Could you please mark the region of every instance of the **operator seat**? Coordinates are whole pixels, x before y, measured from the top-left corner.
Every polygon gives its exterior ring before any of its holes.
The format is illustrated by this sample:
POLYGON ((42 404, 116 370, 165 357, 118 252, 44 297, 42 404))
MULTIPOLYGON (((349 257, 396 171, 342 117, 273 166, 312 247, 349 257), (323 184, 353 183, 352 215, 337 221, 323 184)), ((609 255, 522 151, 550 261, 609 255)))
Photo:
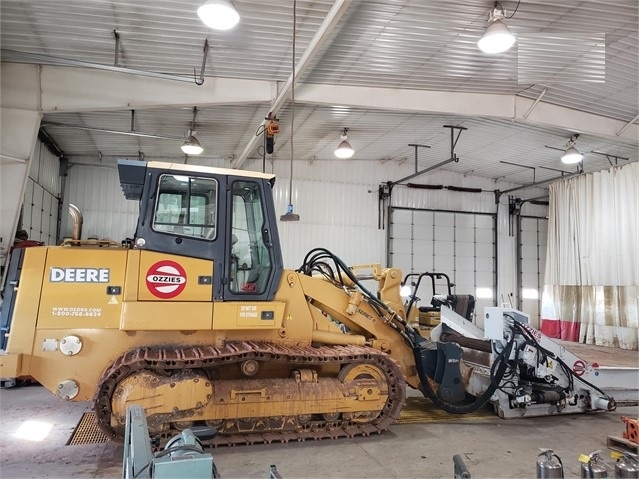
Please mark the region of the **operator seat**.
POLYGON ((475 299, 473 295, 451 295, 450 297, 452 309, 458 314, 468 320, 472 322, 475 305, 475 299))

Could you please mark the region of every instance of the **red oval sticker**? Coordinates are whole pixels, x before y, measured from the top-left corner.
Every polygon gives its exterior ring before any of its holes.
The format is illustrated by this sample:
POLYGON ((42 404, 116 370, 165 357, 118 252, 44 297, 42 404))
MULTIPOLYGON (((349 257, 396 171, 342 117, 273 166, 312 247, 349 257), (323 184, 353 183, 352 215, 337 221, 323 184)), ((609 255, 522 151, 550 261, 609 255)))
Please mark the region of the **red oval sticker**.
POLYGON ((583 360, 577 360, 573 365, 572 369, 575 375, 577 376, 581 376, 585 373, 586 369, 586 366, 583 360))
POLYGON ((162 299, 170 299, 176 297, 185 289, 187 281, 187 276, 183 267, 179 264, 170 260, 162 260, 152 265, 147 272, 146 277, 146 284, 149 291, 155 296, 162 299))

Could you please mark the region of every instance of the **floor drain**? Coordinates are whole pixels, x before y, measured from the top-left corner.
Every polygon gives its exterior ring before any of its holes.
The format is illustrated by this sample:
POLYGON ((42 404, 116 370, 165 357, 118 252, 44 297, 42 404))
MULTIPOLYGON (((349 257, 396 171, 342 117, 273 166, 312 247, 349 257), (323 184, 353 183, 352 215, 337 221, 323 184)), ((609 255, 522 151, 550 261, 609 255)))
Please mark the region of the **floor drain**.
POLYGON ((439 422, 463 421, 471 419, 488 419, 496 417, 492 409, 484 407, 474 412, 466 414, 453 414, 445 412, 435 405, 428 399, 416 397, 409 397, 406 402, 400 413, 400 417, 395 422, 395 424, 417 424, 439 422))
POLYGON ((66 445, 74 445, 97 444, 109 442, 109 437, 98 427, 96 416, 94 412, 84 413, 74 431, 66 445))

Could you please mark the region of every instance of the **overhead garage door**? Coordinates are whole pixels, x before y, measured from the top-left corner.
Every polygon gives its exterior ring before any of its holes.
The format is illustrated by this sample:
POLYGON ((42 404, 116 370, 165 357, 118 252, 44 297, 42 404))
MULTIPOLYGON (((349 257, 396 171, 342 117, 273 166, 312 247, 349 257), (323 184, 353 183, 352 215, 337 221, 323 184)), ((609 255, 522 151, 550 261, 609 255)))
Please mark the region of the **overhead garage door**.
POLYGON ((49 151, 42 143, 38 141, 30 161, 29 174, 25 190, 20 227, 27 231, 30 239, 48 244, 56 244, 57 240, 60 193, 59 159, 49 151))
POLYGON ((521 216, 520 246, 520 279, 521 289, 520 294, 521 302, 520 309, 530 315, 532 325, 538 328, 540 324, 541 294, 543 290, 546 252, 548 219, 544 218, 521 216))
MULTIPOLYGON (((491 214, 484 214, 399 208, 391 208, 388 248, 389 255, 388 264, 401 269, 404 274, 427 272, 446 273, 455 285, 453 294, 470 294, 476 297, 475 311, 483 311, 484 306, 492 306, 495 287, 495 216, 491 214)), ((432 296, 432 287, 428 283, 421 285, 417 293, 422 305, 429 304, 432 296)), ((437 281, 436 293, 445 293, 445 281, 437 281)))
POLYGON ((50 192, 45 189, 31 178, 28 178, 25 193, 22 216, 22 229, 26 229, 30 239, 43 242, 46 244, 56 244, 56 237, 58 218, 58 209, 59 199, 50 192))

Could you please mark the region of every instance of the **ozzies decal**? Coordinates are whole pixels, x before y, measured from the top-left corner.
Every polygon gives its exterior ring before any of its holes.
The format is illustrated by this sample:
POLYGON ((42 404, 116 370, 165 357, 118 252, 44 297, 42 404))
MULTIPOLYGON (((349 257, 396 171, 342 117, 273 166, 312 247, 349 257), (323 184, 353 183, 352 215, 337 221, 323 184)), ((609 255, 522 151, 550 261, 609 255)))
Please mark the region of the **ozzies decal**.
POLYGON ((162 299, 170 299, 176 297, 185 289, 187 281, 187 276, 185 271, 181 265, 173 261, 167 260, 163 260, 152 265, 149 269, 146 276, 146 284, 149 291, 155 296, 162 299))

